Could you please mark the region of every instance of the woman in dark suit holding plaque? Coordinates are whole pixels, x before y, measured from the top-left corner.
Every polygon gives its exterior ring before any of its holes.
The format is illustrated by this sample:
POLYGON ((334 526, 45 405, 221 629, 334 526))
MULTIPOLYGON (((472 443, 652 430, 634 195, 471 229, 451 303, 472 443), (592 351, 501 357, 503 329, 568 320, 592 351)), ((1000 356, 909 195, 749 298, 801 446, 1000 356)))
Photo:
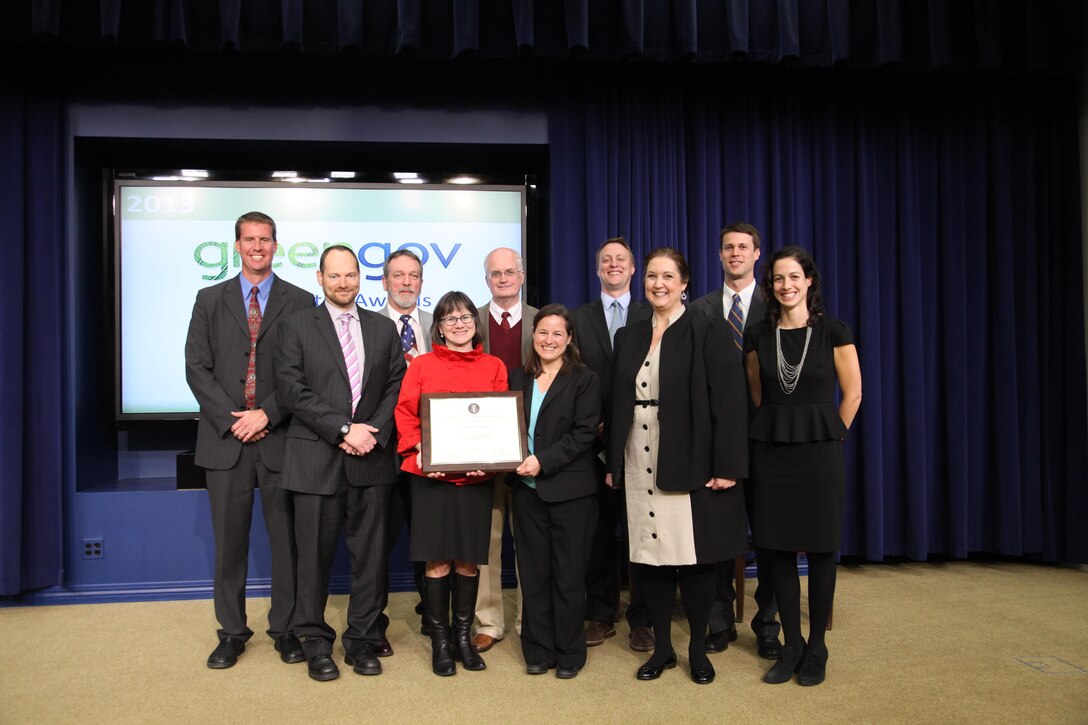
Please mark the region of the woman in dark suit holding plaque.
POLYGON ((528 674, 543 674, 555 666, 558 679, 573 679, 586 663, 585 614, 585 574, 592 548, 597 516, 597 483, 592 452, 600 410, 600 391, 596 374, 584 365, 572 340, 573 325, 568 310, 561 305, 547 305, 534 316, 532 346, 524 368, 511 375, 511 389, 524 391, 529 455, 517 469, 513 492, 517 565, 523 601, 521 643, 528 674))
POLYGON ((654 654, 636 673, 639 680, 653 680, 678 663, 671 641, 671 619, 678 580, 691 631, 688 650, 691 679, 700 685, 712 682, 716 674, 705 652, 704 637, 715 590, 715 563, 735 558, 748 549, 743 489, 735 483, 748 474, 747 399, 742 368, 722 319, 686 313, 683 303, 690 276, 684 256, 673 248, 659 248, 649 253, 644 268, 645 296, 654 310, 650 320, 624 326, 615 337, 616 360, 609 426, 609 453, 613 484, 624 486, 628 521, 630 558, 656 633, 654 654))
POLYGON ((423 393, 464 393, 504 391, 508 390, 506 366, 496 357, 483 353, 476 307, 464 293, 455 291, 445 294, 434 308, 434 322, 431 332, 432 352, 416 357, 405 375, 395 413, 399 452, 404 458, 401 469, 412 474, 412 517, 410 559, 425 562, 424 614, 432 639, 432 670, 440 677, 456 674, 455 661, 461 661, 466 670, 485 670, 485 662, 471 647, 471 630, 478 589, 478 565, 487 563, 493 490, 492 476, 475 470, 461 474, 423 473, 421 466, 422 430, 419 404, 423 393), (455 572, 452 584, 453 629, 450 638, 451 570, 455 572))

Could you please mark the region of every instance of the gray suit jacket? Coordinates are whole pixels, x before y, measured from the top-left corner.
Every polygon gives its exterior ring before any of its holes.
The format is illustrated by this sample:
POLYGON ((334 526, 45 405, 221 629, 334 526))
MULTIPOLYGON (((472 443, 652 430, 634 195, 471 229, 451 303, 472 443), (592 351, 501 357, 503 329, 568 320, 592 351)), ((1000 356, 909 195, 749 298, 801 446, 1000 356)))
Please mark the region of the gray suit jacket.
MULTIPOLYGON (((240 278, 236 276, 219 284, 200 290, 197 295, 185 344, 186 379, 200 407, 195 463, 206 469, 227 470, 233 467, 239 458, 243 444, 231 434, 231 427, 236 421, 231 412, 245 409, 244 388, 250 343, 250 334, 240 278)), ((269 418, 270 433, 256 444, 264 466, 273 471, 281 471, 284 443, 284 420, 289 414, 282 406, 277 388, 276 367, 276 341, 281 321, 294 312, 314 307, 314 296, 277 276, 272 284, 257 339, 256 379, 256 402, 269 418)))
MULTIPOLYGON (((417 339, 417 343, 420 353, 426 353, 431 351, 431 343, 430 336, 433 323, 433 318, 432 314, 421 309, 419 311, 420 324, 423 329, 423 339, 417 339)), ((399 320, 400 316, 397 312, 391 309, 388 304, 380 310, 382 314, 390 318, 396 326, 398 331, 401 329, 399 320)))
MULTIPOLYGON (((532 333, 533 319, 540 310, 522 302, 522 320, 521 339, 522 343, 521 358, 524 365, 532 345, 532 333)), ((490 354, 489 337, 489 328, 490 308, 488 303, 477 308, 478 315, 480 322, 480 330, 482 337, 483 352, 490 354)))
POLYGON ((279 379, 282 403, 293 415, 287 434, 283 487, 290 491, 327 495, 335 494, 342 478, 355 486, 393 485, 396 476, 396 441, 393 414, 406 366, 396 325, 386 316, 358 308, 364 351, 361 398, 353 417, 351 410, 351 393, 347 370, 337 333, 325 304, 283 320, 279 341, 279 379), (365 456, 350 456, 339 449, 341 426, 348 422, 366 423, 379 429, 375 435, 378 445, 365 456))

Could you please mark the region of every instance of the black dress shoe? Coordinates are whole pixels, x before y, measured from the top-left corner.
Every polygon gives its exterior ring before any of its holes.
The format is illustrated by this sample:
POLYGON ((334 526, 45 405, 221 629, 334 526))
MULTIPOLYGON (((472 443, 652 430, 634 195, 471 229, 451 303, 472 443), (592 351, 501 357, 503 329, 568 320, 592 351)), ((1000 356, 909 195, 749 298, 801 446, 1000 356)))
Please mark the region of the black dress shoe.
POLYGON ((274 647, 276 651, 280 653, 281 660, 285 663, 292 664, 302 662, 306 660, 305 653, 299 640, 292 634, 288 633, 280 636, 275 639, 274 647))
POLYGON ((214 669, 224 669, 229 668, 235 665, 239 656, 245 651, 245 642, 239 638, 231 637, 226 637, 219 642, 219 644, 209 657, 207 661, 207 667, 214 669))
POLYGON ((759 657, 770 660, 776 660, 781 653, 782 646, 776 635, 775 637, 761 637, 757 638, 757 649, 759 657))
POLYGON ((394 654, 393 648, 384 634, 381 634, 379 642, 375 645, 373 645, 373 652, 378 657, 388 657, 394 654))
POLYGON ((709 663, 706 668, 693 668, 691 671, 691 680, 697 684, 703 685, 712 683, 715 678, 715 670, 709 663))
POLYGON ((550 668, 546 663, 528 663, 526 666, 526 672, 530 675, 539 675, 546 674, 550 668))
POLYGON ((804 686, 812 686, 820 684, 825 680, 828 655, 826 647, 816 649, 808 647, 798 670, 798 684, 804 686))
POLYGON ((781 684, 789 681, 794 673, 799 669, 805 650, 805 644, 793 646, 789 645, 783 646, 779 657, 776 663, 763 677, 764 682, 770 684, 781 684))
POLYGON ((365 643, 355 647, 353 652, 346 652, 344 660, 346 665, 352 666, 355 673, 361 675, 380 675, 382 672, 382 666, 375 653, 373 644, 365 643))
POLYGON ((312 657, 308 660, 308 674, 310 678, 319 681, 330 681, 338 678, 340 674, 338 667, 329 654, 319 654, 312 657))
POLYGON ((716 653, 724 651, 728 648, 730 642, 736 641, 738 635, 735 625, 728 629, 717 632, 712 632, 707 635, 704 642, 705 650, 708 653, 716 653))
POLYGON ((637 669, 636 678, 642 680, 655 680, 659 678, 665 669, 671 669, 677 667, 677 659, 674 653, 659 666, 653 666, 648 662, 637 669))
POLYGON ((574 679, 578 674, 582 668, 582 666, 577 666, 573 667, 557 667, 556 676, 559 679, 574 679))

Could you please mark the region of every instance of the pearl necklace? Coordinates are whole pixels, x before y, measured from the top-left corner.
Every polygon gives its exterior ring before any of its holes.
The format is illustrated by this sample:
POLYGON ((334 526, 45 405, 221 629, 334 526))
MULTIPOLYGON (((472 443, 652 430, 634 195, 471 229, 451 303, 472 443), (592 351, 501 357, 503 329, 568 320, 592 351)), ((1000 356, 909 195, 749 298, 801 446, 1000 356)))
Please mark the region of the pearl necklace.
POLYGON ((791 365, 785 361, 782 351, 780 328, 776 327, 775 331, 778 378, 781 390, 788 395, 793 393, 797 385, 807 354, 812 333, 812 326, 807 326, 806 331, 806 336, 802 355, 800 361, 797 365, 791 365))

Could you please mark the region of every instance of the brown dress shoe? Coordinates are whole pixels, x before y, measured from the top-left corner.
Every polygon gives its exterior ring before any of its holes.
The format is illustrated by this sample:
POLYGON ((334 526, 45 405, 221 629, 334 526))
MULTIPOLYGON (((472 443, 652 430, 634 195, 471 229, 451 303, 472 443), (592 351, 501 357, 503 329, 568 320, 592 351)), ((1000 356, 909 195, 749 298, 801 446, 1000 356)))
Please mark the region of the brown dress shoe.
POLYGON ((648 627, 632 627, 630 635, 630 640, 629 645, 632 650, 644 652, 654 650, 655 644, 655 639, 652 629, 648 627))
POLYGON ((494 645, 499 640, 488 635, 480 633, 477 633, 472 640, 473 649, 478 653, 482 653, 491 649, 494 645))
POLYGON ((585 630, 586 646, 596 646, 602 644, 604 640, 617 634, 615 628, 611 623, 601 621, 591 620, 585 630))

